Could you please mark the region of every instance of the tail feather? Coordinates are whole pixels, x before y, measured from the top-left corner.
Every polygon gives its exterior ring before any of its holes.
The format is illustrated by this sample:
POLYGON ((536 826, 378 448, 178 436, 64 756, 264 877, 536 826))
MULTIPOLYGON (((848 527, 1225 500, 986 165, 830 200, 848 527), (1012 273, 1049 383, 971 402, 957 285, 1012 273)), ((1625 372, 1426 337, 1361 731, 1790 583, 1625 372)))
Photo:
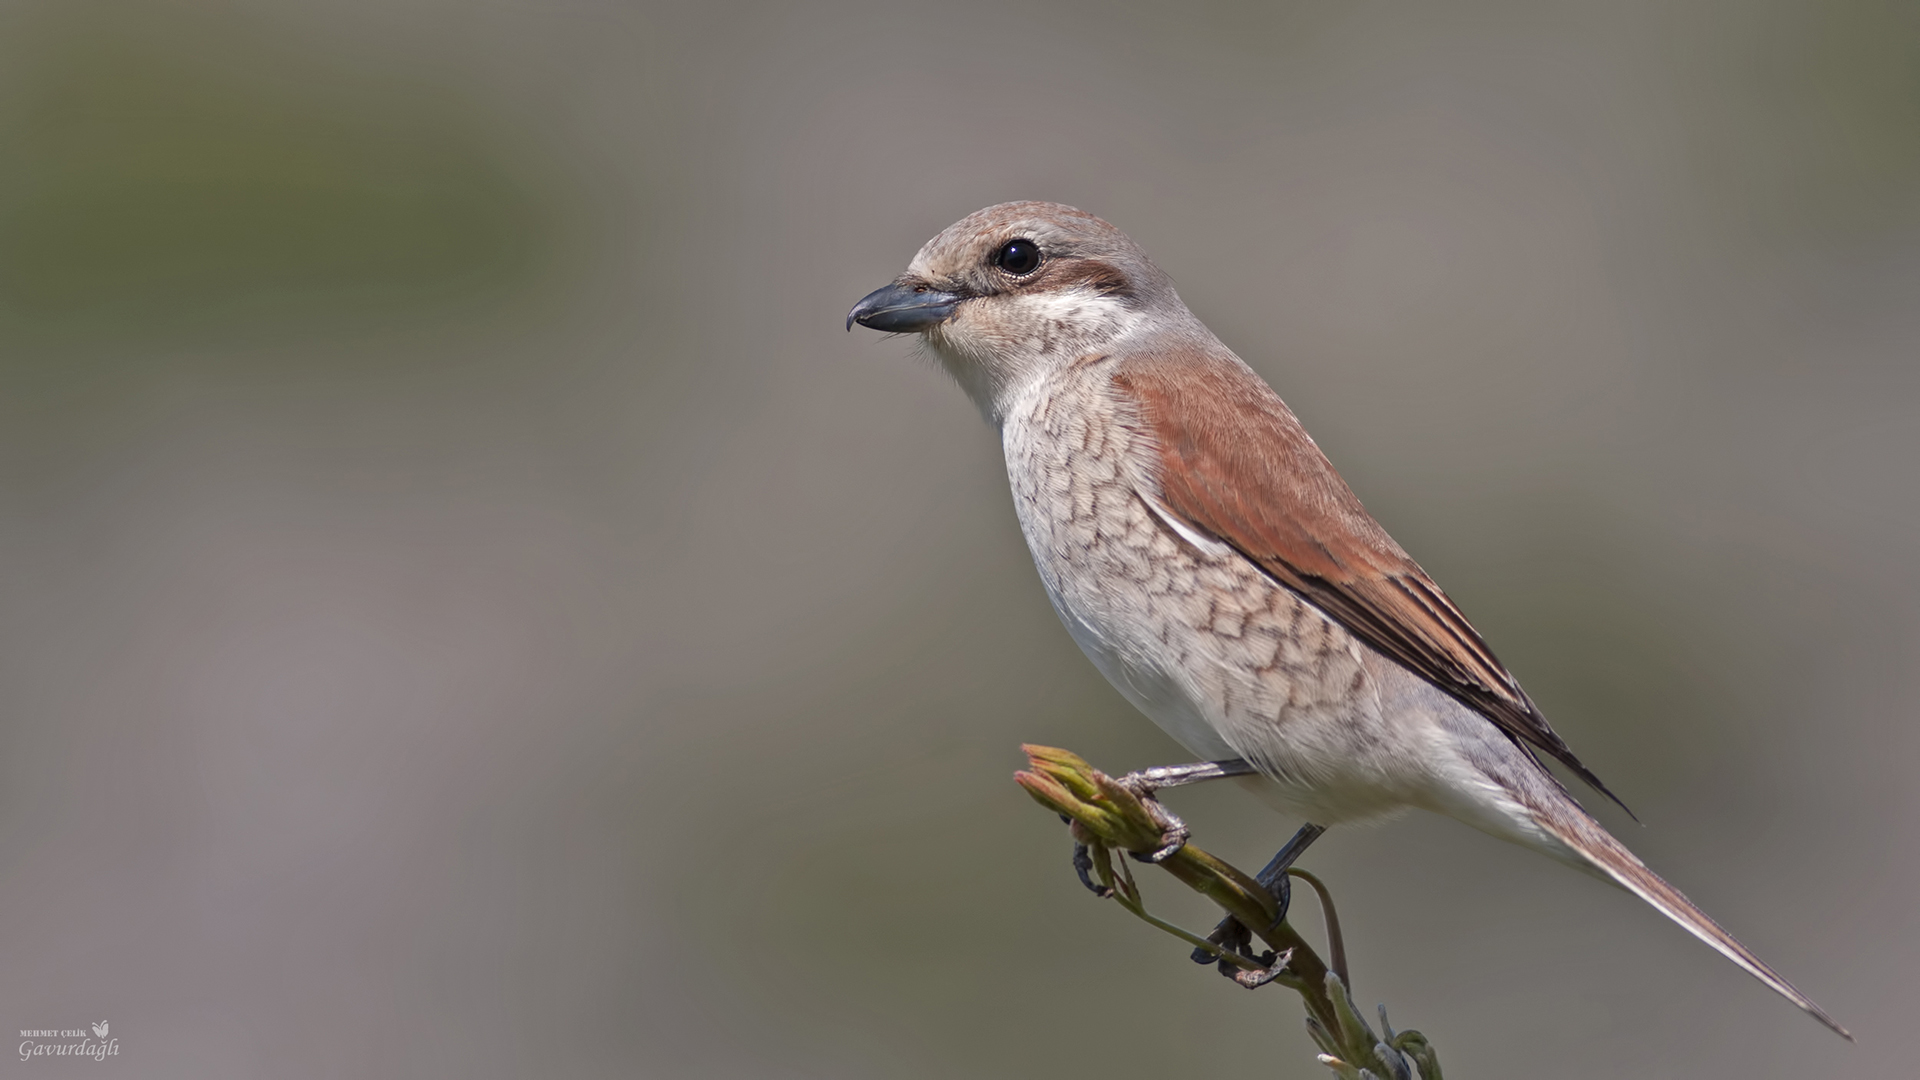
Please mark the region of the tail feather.
POLYGON ((1583 812, 1574 809, 1567 815, 1536 815, 1539 824, 1621 886, 1634 893, 1792 1003, 1850 1042, 1854 1037, 1818 1005, 1794 987, 1684 896, 1681 892, 1663 880, 1583 812))

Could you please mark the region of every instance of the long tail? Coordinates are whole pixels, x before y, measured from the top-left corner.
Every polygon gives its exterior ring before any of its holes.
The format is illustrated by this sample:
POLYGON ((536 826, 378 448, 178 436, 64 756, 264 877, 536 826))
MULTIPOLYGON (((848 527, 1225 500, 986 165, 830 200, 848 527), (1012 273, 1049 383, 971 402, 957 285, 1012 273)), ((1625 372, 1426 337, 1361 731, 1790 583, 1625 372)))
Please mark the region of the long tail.
POLYGON ((1681 892, 1663 880, 1582 811, 1568 806, 1565 813, 1534 815, 1539 824, 1621 886, 1634 893, 1792 1003, 1850 1042, 1854 1037, 1818 1005, 1795 988, 1684 896, 1681 892))

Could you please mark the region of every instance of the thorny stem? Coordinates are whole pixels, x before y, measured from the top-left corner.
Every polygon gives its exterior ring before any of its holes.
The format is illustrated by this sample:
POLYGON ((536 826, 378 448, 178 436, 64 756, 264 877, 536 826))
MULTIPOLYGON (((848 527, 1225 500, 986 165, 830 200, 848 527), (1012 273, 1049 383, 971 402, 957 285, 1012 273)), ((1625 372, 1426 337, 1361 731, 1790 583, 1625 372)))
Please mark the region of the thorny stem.
POLYGON ((1031 770, 1018 772, 1015 779, 1037 801, 1069 820, 1074 841, 1086 845, 1094 872, 1111 897, 1137 917, 1240 970, 1240 984, 1254 987, 1273 980, 1299 992, 1308 1011, 1307 1029, 1321 1049, 1320 1060, 1344 1080, 1411 1080, 1417 1065, 1421 1080, 1440 1080, 1439 1066, 1430 1044, 1417 1031, 1394 1033, 1380 1013, 1385 1036, 1377 1036, 1355 1008, 1349 994, 1345 950, 1329 890, 1317 876, 1294 868, 1288 871, 1314 888, 1327 926, 1330 964, 1282 916, 1274 896, 1253 877, 1188 842, 1156 865, 1215 903, 1272 949, 1274 969, 1148 913, 1126 861, 1112 859, 1114 849, 1143 854, 1159 851, 1165 844, 1162 828, 1138 797, 1072 752, 1027 745, 1031 770))

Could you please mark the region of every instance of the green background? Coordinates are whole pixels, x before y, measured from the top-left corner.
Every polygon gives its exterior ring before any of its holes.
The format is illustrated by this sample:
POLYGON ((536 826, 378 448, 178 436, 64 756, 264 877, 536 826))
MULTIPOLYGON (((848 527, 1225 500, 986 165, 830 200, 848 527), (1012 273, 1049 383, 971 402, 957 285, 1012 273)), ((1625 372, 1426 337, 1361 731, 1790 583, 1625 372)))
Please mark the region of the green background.
MULTIPOLYGON (((1126 228, 1175 278, 1189 305, 1284 394, 1374 512, 1464 606, 1576 750, 1648 823, 1597 808, 1633 848, 1859 1034, 1848 1048, 1632 898, 1450 822, 1424 817, 1325 837, 1307 860, 1341 900, 1359 1000, 1429 1034, 1453 1076, 1619 1077, 1902 1075, 1920 962, 1920 726, 1920 7, 1873 3, 659 3, 10 3, 0 13, 0 1023, 25 1029, 110 1020, 129 1076, 1097 1077, 1322 1074, 1286 992, 1236 990, 1070 879, 1062 830, 1009 782, 1022 740, 1067 746, 1116 771, 1181 757, 1082 660, 1045 602, 1013 520, 994 436, 911 343, 842 329, 843 312, 953 218, 1008 198, 1070 201, 1126 228)), ((1295 828, 1235 789, 1172 798, 1212 851, 1255 865, 1295 828)), ((1148 878, 1155 905, 1193 925, 1207 912, 1148 878)))

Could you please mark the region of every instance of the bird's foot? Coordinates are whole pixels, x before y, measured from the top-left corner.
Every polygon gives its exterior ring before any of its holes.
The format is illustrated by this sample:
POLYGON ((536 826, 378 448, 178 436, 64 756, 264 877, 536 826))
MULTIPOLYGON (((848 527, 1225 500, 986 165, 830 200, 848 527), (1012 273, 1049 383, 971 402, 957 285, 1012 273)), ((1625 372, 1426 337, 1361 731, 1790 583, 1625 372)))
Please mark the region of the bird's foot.
MULTIPOLYGON (((1251 958, 1251 933, 1238 919, 1229 916, 1218 923, 1212 932, 1207 936, 1207 940, 1225 953, 1237 954, 1251 958)), ((1239 969, 1221 954, 1196 946, 1190 955, 1191 962, 1202 965, 1217 963, 1222 974, 1232 977, 1239 969)))
POLYGON ((1191 831, 1185 823, 1156 799, 1155 794, 1160 787, 1169 785, 1151 775, 1155 770, 1127 774, 1117 779, 1117 783, 1137 798, 1152 820, 1161 830, 1161 846, 1150 852, 1127 852, 1131 857, 1140 862, 1159 864, 1181 849, 1190 837, 1191 831))
MULTIPOLYGON (((1309 845, 1325 831, 1323 825, 1305 824, 1257 875, 1258 882, 1267 889, 1277 903, 1274 925, 1285 919, 1290 909, 1291 890, 1287 871, 1309 845)), ((1196 948, 1191 955, 1193 962, 1200 964, 1218 962, 1221 973, 1245 985, 1261 985, 1275 977, 1287 958, 1275 961, 1264 956, 1259 959, 1269 973, 1259 982, 1248 984, 1247 979, 1257 975, 1216 956, 1204 949, 1196 948)), ((1251 932, 1235 918, 1229 915, 1222 920, 1208 937, 1209 942, 1251 959, 1251 932)))
POLYGON ((1230 972, 1226 962, 1222 961, 1222 972, 1247 989, 1256 989, 1273 981, 1283 974, 1292 957, 1294 950, 1290 948, 1278 954, 1271 950, 1264 951, 1256 961, 1264 966, 1257 970, 1233 968, 1230 972))
POLYGON ((1252 951, 1252 934, 1238 919, 1227 917, 1206 939, 1221 950, 1218 954, 1197 946, 1190 957, 1194 962, 1202 964, 1213 963, 1222 975, 1249 989, 1254 989, 1273 981, 1284 972, 1293 955, 1292 948, 1278 953, 1268 949, 1255 956, 1252 951), (1260 966, 1251 968, 1244 965, 1247 960, 1260 966))
MULTIPOLYGON (((1161 833, 1159 846, 1147 853, 1128 852, 1136 860, 1157 864, 1172 856, 1186 844, 1191 832, 1183 821, 1157 801, 1154 794, 1161 789, 1234 776, 1252 775, 1258 770, 1241 758, 1167 766, 1160 766, 1129 773, 1114 781, 1138 800, 1161 833)), ((1094 881, 1091 851, 1081 837, 1075 836, 1073 863, 1077 878, 1092 892, 1103 899, 1113 895, 1109 887, 1094 881)), ((1072 824, 1064 814, 1062 820, 1072 824)))
MULTIPOLYGON (((1252 952, 1252 932, 1236 918, 1230 915, 1221 920, 1206 939, 1226 952, 1234 953, 1272 968, 1277 964, 1283 966, 1286 960, 1273 961, 1270 954, 1255 958, 1252 952)), ((1276 901, 1275 925, 1286 918, 1290 905, 1290 886, 1284 871, 1275 883, 1262 882, 1276 901)), ((1189 958, 1196 964, 1217 963, 1222 974, 1240 981, 1246 970, 1202 948, 1195 947, 1189 958)))

